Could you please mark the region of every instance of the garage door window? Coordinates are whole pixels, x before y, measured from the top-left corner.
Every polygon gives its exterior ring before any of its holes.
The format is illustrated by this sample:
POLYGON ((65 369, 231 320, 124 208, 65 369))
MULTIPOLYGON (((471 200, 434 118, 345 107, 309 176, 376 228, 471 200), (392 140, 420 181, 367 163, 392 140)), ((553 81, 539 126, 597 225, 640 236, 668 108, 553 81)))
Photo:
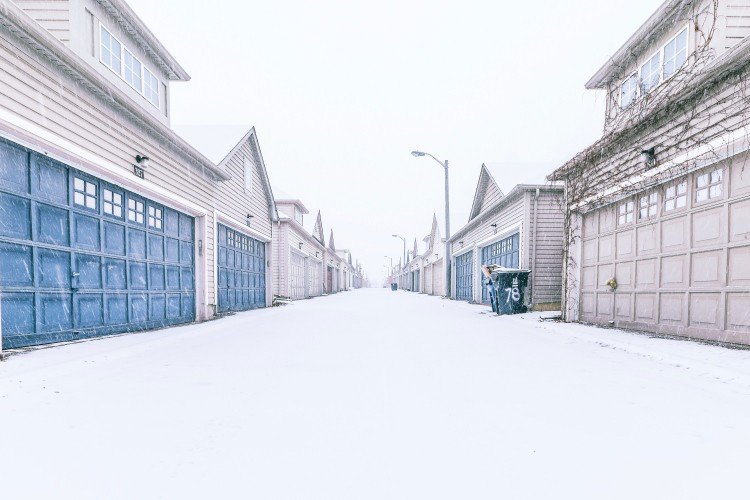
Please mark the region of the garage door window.
POLYGON ((114 192, 104 187, 103 192, 103 209, 105 214, 118 218, 122 218, 123 210, 123 199, 121 193, 114 192))
POLYGON ((96 210, 97 204, 97 186, 92 182, 86 181, 78 177, 74 177, 74 201, 76 205, 90 209, 96 210))
POLYGON ((128 201, 128 220, 135 223, 140 224, 144 224, 144 203, 140 201, 130 198, 128 201))
POLYGON ((163 214, 161 209, 152 206, 148 206, 148 226, 151 228, 162 229, 163 221, 163 214))
POLYGON ((682 181, 666 188, 665 193, 664 210, 667 212, 677 209, 683 208, 686 206, 687 194, 687 180, 682 180, 682 181))
POLYGON ((634 201, 628 201, 620 204, 619 209, 618 225, 622 225, 633 222, 634 214, 634 201))
POLYGON ((639 218, 642 220, 653 218, 657 215, 658 207, 658 194, 655 192, 653 192, 648 194, 642 195, 639 202, 639 218))
POLYGON ((700 202, 722 197, 723 191, 723 169, 717 169, 715 170, 698 175, 696 179, 696 201, 700 202))

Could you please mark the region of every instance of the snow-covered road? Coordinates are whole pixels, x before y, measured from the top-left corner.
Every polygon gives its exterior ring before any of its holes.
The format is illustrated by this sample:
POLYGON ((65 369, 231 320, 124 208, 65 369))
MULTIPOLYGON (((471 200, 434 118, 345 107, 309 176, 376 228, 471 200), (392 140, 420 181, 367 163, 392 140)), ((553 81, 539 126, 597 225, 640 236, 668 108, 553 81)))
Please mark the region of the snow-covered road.
POLYGON ((498 317, 484 313, 487 308, 402 292, 362 290, 271 309, 245 313, 209 323, 63 346, 11 357, 0 365, 0 494, 4 498, 144 499, 151 498, 356 499, 629 499, 748 498, 747 479, 750 456, 750 352, 585 327, 538 322, 538 316, 498 317))

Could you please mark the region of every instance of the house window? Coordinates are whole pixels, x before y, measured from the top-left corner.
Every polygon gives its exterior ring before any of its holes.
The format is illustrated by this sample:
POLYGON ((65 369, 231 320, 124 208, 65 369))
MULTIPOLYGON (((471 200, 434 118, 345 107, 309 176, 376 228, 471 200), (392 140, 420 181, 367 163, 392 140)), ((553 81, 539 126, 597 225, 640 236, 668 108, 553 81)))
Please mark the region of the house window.
POLYGON ((244 175, 245 189, 248 194, 252 194, 253 180, 253 172, 252 163, 246 157, 244 160, 244 175))
POLYGON ((634 201, 628 201, 620 204, 618 211, 618 224, 621 225, 633 222, 634 212, 634 201))
POLYGON ((715 198, 721 197, 723 193, 723 169, 717 169, 715 170, 698 175, 696 179, 696 201, 700 202, 715 198))
POLYGON ((660 64, 660 59, 661 53, 657 51, 643 66, 642 64, 640 72, 641 84, 641 88, 642 92, 646 93, 657 86, 660 82, 661 71, 660 64))
POLYGON ((658 206, 658 195, 656 192, 652 192, 652 193, 641 196, 639 202, 639 218, 642 220, 651 218, 657 216, 658 206))
POLYGON ((303 215, 301 211, 296 206, 294 214, 296 222, 300 223, 298 224, 303 224, 303 215))
POLYGON ((97 189, 96 184, 89 182, 75 176, 74 181, 74 204, 91 209, 96 209, 97 205, 96 203, 97 189))
POLYGON ((140 93, 142 92, 142 63, 126 48, 123 49, 124 77, 125 81, 140 93))
POLYGON ((120 218, 122 217, 123 209, 123 199, 122 194, 112 191, 104 187, 103 192, 103 209, 105 214, 120 218))
POLYGON ((128 199, 128 220, 140 224, 144 224, 144 203, 133 199, 128 199))
POLYGON ((158 229, 162 229, 163 217, 162 209, 150 206, 148 208, 148 226, 152 228, 158 229))
POLYGON ((121 57, 122 45, 104 26, 100 26, 100 57, 102 62, 120 76, 122 66, 121 57))
POLYGON ((664 199, 664 210, 666 212, 685 207, 687 198, 687 180, 682 181, 669 187, 665 190, 664 199))
POLYGON ((637 94, 638 80, 638 76, 636 72, 622 83, 620 94, 620 105, 623 109, 627 107, 636 99, 637 94))
POLYGON ((685 28, 664 46, 663 78, 666 80, 680 69, 687 60, 687 36, 688 30, 685 28))
POLYGON ((143 93, 147 100, 152 104, 158 108, 159 106, 159 82, 152 72, 145 68, 144 69, 144 76, 143 81, 144 85, 143 89, 143 93))

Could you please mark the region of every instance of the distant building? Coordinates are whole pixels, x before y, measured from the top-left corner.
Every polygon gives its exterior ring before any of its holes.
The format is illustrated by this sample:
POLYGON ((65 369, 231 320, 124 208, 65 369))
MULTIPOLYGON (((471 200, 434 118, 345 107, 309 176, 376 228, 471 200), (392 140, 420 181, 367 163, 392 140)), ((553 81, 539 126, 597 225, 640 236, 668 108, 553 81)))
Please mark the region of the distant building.
POLYGON ((490 303, 481 268, 483 264, 494 264, 509 268, 531 270, 530 286, 525 299, 534 310, 554 310, 560 307, 561 298, 563 231, 563 187, 554 185, 517 185, 506 196, 495 181, 503 174, 491 166, 482 165, 470 213, 469 222, 450 237, 452 260, 452 298, 479 303, 490 303))

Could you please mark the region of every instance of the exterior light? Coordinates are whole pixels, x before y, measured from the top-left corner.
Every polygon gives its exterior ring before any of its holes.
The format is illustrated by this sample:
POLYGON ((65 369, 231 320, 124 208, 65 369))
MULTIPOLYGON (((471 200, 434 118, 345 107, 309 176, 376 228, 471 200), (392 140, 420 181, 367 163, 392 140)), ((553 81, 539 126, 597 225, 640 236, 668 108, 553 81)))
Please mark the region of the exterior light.
POLYGON ((656 167, 656 162, 655 149, 654 147, 647 149, 641 151, 641 158, 647 170, 656 167))
POLYGON ((426 154, 426 153, 419 151, 412 151, 411 153, 414 157, 418 157, 425 156, 426 154))
POLYGON ((144 155, 136 155, 135 159, 139 166, 143 169, 147 169, 150 165, 150 158, 144 155))
POLYGON ((304 244, 303 242, 299 242, 299 249, 301 250, 304 244))

